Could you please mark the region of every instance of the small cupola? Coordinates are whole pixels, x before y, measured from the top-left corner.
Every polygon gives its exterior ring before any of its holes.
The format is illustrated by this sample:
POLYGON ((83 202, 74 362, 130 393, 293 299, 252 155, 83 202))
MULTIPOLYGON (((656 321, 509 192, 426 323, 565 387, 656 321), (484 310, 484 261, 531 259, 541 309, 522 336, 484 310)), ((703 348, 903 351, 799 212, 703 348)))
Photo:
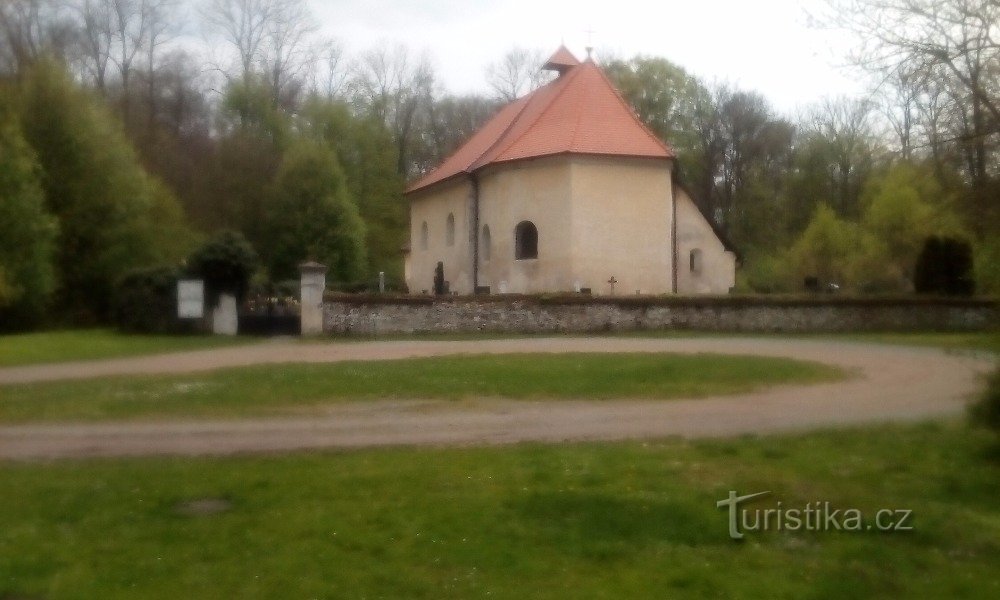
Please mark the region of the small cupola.
POLYGON ((579 60, 562 44, 557 50, 546 62, 542 67, 543 70, 548 70, 557 72, 561 76, 574 67, 580 64, 579 60))

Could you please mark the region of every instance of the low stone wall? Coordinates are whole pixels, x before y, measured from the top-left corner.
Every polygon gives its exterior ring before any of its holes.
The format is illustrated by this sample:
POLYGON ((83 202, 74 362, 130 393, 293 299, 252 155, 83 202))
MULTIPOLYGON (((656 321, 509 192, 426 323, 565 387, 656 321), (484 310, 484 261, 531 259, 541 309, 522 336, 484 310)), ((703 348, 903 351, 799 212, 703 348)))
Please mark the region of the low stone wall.
POLYGON ((676 297, 500 296, 463 297, 326 295, 323 307, 323 329, 325 333, 364 335, 415 333, 496 332, 513 333, 592 332, 651 330, 688 330, 734 332, 954 331, 980 331, 1000 328, 1000 303, 992 300, 923 298, 854 298, 827 296, 786 298, 778 297, 676 297))

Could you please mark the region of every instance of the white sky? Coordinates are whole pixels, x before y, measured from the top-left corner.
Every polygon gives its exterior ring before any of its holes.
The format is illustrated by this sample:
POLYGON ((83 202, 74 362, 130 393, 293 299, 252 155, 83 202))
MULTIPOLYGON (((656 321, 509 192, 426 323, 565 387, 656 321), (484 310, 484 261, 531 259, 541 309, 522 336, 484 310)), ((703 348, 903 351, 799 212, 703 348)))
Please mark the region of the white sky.
POLYGON ((658 0, 576 0, 493 0, 310 0, 323 32, 339 40, 350 55, 378 45, 405 44, 412 52, 427 52, 445 89, 454 93, 488 92, 484 76, 485 68, 515 45, 552 52, 563 41, 581 59, 585 54, 590 29, 598 60, 600 51, 607 50, 626 59, 638 53, 664 57, 708 81, 723 81, 763 93, 779 111, 790 114, 827 96, 860 95, 865 89, 859 75, 843 67, 851 41, 845 34, 809 27, 809 15, 823 11, 824 0, 658 0))

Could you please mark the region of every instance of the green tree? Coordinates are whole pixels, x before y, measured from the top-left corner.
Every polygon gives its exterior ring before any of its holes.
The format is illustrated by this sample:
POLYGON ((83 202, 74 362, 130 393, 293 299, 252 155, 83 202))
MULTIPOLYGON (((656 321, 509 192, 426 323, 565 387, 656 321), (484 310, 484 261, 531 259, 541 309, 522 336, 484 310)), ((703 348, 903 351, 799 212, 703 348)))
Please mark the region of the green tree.
POLYGON ((56 231, 55 220, 44 210, 44 198, 40 181, 40 170, 33 153, 25 141, 8 107, 3 106, 0 99, 0 329, 18 329, 26 327, 39 319, 50 298, 55 282, 52 261, 56 231))
POLYGON ((208 224, 209 229, 229 229, 241 231, 254 247, 263 249, 268 245, 265 218, 268 187, 273 181, 285 150, 294 137, 290 116, 276 104, 269 86, 261 79, 251 75, 249 79, 231 82, 226 89, 222 104, 221 122, 224 131, 217 146, 208 184, 212 209, 208 224))
POLYGON ((859 235, 856 225, 839 218, 833 210, 824 203, 817 206, 813 217, 801 236, 792 246, 789 252, 789 260, 799 284, 807 277, 816 277, 821 285, 831 283, 842 285, 850 279, 851 267, 859 235))
POLYGON ((25 138, 36 154, 44 175, 42 179, 46 209, 58 219, 59 232, 55 264, 60 287, 58 298, 65 315, 82 320, 105 319, 109 314, 114 283, 125 272, 136 267, 177 262, 189 248, 190 240, 173 196, 157 188, 155 181, 144 171, 118 123, 105 105, 75 84, 60 66, 42 60, 27 73, 19 85, 20 114, 25 138), (158 231, 171 235, 153 234, 158 231))
POLYGON ((364 238, 371 275, 383 270, 392 278, 402 278, 402 262, 400 250, 407 237, 407 207, 403 195, 404 181, 396 169, 396 151, 391 134, 381 121, 371 116, 355 116, 345 103, 320 98, 313 98, 302 108, 301 129, 334 151, 343 171, 349 194, 356 204, 364 224, 364 238))
POLYGON ((334 153, 316 142, 302 141, 288 151, 280 168, 274 184, 270 191, 267 211, 268 241, 267 263, 272 280, 280 280, 297 276, 299 263, 311 259, 328 265, 331 279, 338 281, 356 281, 364 277, 366 272, 366 258, 364 238, 364 224, 349 194, 343 173, 334 153))
POLYGON ((610 60, 602 67, 643 123, 661 139, 677 150, 681 178, 691 184, 696 203, 710 211, 714 207, 715 179, 721 164, 723 152, 719 109, 712 92, 697 78, 666 59, 639 55, 627 60, 610 60))
POLYGON ((908 163, 899 163, 881 174, 870 179, 863 190, 860 201, 862 206, 860 251, 856 259, 853 277, 860 287, 872 291, 912 291, 914 265, 926 239, 934 235, 967 238, 953 207, 956 201, 955 196, 946 193, 931 168, 925 168, 908 163))

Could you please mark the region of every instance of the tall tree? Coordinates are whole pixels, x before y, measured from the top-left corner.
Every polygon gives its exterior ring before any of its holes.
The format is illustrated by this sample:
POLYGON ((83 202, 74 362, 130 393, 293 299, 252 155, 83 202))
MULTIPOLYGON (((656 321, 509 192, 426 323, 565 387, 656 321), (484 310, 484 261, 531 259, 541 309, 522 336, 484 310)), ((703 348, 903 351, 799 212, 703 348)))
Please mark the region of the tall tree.
POLYGON ((333 151, 343 169, 349 194, 354 199, 365 225, 366 252, 371 275, 383 270, 392 278, 400 279, 402 275, 400 250, 406 239, 406 204, 402 197, 404 182, 397 170, 396 152, 391 133, 382 121, 370 115, 355 115, 346 103, 315 96, 304 105, 298 127, 333 151))
MULTIPOLYGON (((1000 202, 996 202, 1000 168, 1000 67, 1000 3, 995 0, 830 0, 833 10, 832 22, 857 33, 860 47, 853 57, 857 65, 882 77, 898 71, 913 73, 943 88, 948 99, 944 106, 953 134, 944 142, 956 148, 971 186, 967 201, 970 220, 985 235, 996 235, 1000 202)), ((935 157, 941 158, 942 139, 933 140, 935 157)), ((937 135, 939 122, 928 123, 937 135)))
POLYGON ((308 78, 307 72, 315 58, 311 36, 318 29, 304 0, 212 0, 207 12, 207 18, 235 52, 239 71, 228 74, 231 80, 247 80, 253 77, 261 78, 268 83, 271 97, 275 103, 288 108, 294 107, 308 78))
POLYGON ((23 80, 19 96, 24 135, 36 154, 44 174, 43 185, 46 209, 58 219, 59 233, 55 263, 60 287, 58 296, 62 309, 81 320, 105 318, 108 314, 112 287, 118 277, 131 268, 176 261, 185 254, 191 241, 172 196, 161 189, 143 170, 119 126, 107 109, 87 92, 79 89, 59 67, 47 62, 36 64, 23 80))
POLYGON ((0 74, 21 72, 45 54, 49 54, 61 59, 66 58, 74 36, 74 26, 64 13, 62 2, 58 0, 6 0, 0 4, 0 74))
POLYGON ((316 142, 302 141, 291 147, 285 156, 269 195, 267 215, 267 263, 272 280, 288 279, 297 276, 297 265, 306 260, 317 260, 329 266, 329 277, 335 281, 356 282, 366 274, 364 226, 356 206, 350 198, 343 173, 334 153, 316 142))
POLYGON ((10 107, 0 97, 0 330, 20 329, 30 326, 39 320, 48 304, 55 282, 52 260, 57 229, 55 221, 45 210, 41 181, 42 173, 34 154, 24 139, 10 107))
POLYGON ((552 73, 541 70, 546 58, 540 50, 515 47, 510 50, 499 60, 488 65, 486 72, 486 79, 497 100, 504 103, 512 101, 539 87, 552 78, 552 73))
POLYGON ((412 163, 412 148, 416 141, 419 114, 428 109, 433 99, 434 73, 426 56, 415 58, 403 45, 390 48, 376 48, 364 53, 356 67, 356 71, 352 81, 355 103, 386 124, 394 136, 397 152, 397 172, 406 177, 418 174, 423 166, 412 163))

